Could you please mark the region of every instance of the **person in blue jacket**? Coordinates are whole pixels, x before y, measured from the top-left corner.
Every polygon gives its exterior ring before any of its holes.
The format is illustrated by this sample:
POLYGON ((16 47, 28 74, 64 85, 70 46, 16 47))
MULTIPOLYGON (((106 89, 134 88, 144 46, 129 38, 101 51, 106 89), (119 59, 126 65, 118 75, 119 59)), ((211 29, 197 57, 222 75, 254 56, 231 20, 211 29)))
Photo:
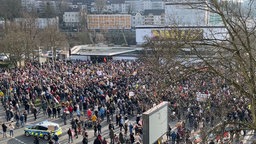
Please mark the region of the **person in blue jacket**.
POLYGON ((55 141, 55 144, 59 144, 58 140, 59 142, 59 137, 55 134, 52 139, 55 141))
POLYGON ((177 136, 176 132, 174 130, 171 134, 172 142, 172 144, 176 144, 175 143, 177 136))

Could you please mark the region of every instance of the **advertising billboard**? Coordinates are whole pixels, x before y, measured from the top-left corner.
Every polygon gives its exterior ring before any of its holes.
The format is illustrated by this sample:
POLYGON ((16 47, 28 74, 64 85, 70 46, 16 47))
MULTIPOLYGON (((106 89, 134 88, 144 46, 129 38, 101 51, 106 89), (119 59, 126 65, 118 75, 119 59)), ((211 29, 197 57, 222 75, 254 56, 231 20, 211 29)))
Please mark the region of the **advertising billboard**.
POLYGON ((164 30, 156 29, 152 29, 151 32, 151 38, 156 39, 164 39, 176 41, 185 41, 187 40, 198 41, 203 39, 203 29, 169 29, 162 29, 164 30))
POLYGON ((228 38, 229 36, 225 27, 221 26, 205 26, 189 27, 183 26, 185 27, 168 27, 164 28, 160 27, 144 27, 140 26, 142 27, 136 27, 136 41, 137 45, 145 44, 143 43, 147 42, 147 39, 160 40, 183 41, 201 41, 206 39, 217 40, 223 40, 228 38))
POLYGON ((168 130, 168 121, 169 123, 168 116, 168 102, 163 102, 159 104, 150 109, 142 114, 143 128, 143 144, 152 144, 154 143, 160 138, 164 135, 165 135, 168 130))

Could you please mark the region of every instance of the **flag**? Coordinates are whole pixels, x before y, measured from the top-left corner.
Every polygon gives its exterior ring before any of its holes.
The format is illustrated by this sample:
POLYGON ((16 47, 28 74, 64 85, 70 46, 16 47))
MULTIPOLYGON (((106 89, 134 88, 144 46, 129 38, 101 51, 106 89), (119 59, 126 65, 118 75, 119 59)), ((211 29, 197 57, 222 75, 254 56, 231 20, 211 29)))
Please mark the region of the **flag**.
POLYGON ((4 95, 4 94, 1 90, 0 92, 0 97, 3 97, 4 95))
POLYGON ((54 97, 54 101, 58 104, 59 104, 58 100, 54 97))

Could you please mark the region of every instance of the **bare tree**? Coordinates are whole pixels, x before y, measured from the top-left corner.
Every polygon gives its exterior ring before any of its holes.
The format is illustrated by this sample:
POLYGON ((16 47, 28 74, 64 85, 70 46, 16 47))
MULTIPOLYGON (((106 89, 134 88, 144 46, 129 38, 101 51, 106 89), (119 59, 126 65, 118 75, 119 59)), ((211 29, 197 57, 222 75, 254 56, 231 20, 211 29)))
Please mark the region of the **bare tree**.
POLYGON ((91 33, 88 28, 87 21, 87 14, 85 10, 83 8, 80 12, 80 28, 81 30, 79 34, 78 35, 79 40, 83 43, 81 44, 89 44, 94 43, 93 38, 90 36, 93 35, 89 33, 91 33))
POLYGON ((40 36, 40 42, 43 47, 48 50, 53 50, 53 59, 56 60, 56 50, 57 48, 61 48, 68 47, 68 45, 65 34, 61 33, 58 29, 58 27, 55 23, 55 25, 50 25, 41 32, 39 38, 40 36))
POLYGON ((22 32, 20 26, 14 23, 12 23, 8 25, 9 29, 5 35, 2 41, 1 42, 2 49, 4 53, 8 55, 12 64, 16 66, 17 66, 18 62, 20 67, 21 66, 21 62, 24 56, 25 49, 24 45, 25 47, 25 43, 26 45, 25 35, 23 31, 22 32))
POLYGON ((224 32, 216 32, 212 31, 211 36, 204 38, 202 42, 198 43, 193 42, 189 44, 197 54, 198 57, 204 62, 205 66, 209 67, 210 71, 224 79, 240 93, 240 96, 250 99, 252 116, 252 124, 246 124, 251 129, 256 129, 255 104, 255 94, 256 90, 255 85, 255 58, 255 31, 256 25, 254 18, 255 2, 253 1, 248 2, 248 8, 242 7, 241 3, 233 2, 229 1, 221 2, 214 0, 210 1, 212 2, 206 3, 204 7, 191 7, 193 8, 197 8, 209 11, 211 13, 215 13, 220 16, 224 27, 226 31, 224 32), (197 48, 200 46, 208 46, 215 52, 215 56, 210 58, 206 58, 199 53, 197 48))
POLYGON ((6 21, 9 20, 13 20, 15 18, 20 16, 21 12, 21 4, 19 0, 0 0, 1 5, 0 6, 0 17, 3 17, 6 21))
POLYGON ((48 0, 44 5, 45 5, 45 7, 43 11, 42 12, 42 17, 49 18, 55 17, 57 14, 56 15, 56 10, 53 6, 48 0))
POLYGON ((23 20, 19 23, 21 28, 21 31, 23 31, 25 36, 24 38, 26 43, 25 42, 24 48, 25 46, 25 58, 26 60, 30 60, 32 55, 33 59, 35 55, 38 55, 39 58, 39 53, 37 52, 40 46, 39 43, 39 32, 40 32, 38 28, 37 27, 37 20, 36 22, 37 17, 36 15, 32 13, 28 13, 24 12, 23 15, 23 20))
MULTIPOLYGON (((147 43, 145 53, 151 53, 145 59, 152 77, 156 78, 158 96, 160 96, 162 92, 168 90, 172 85, 178 83, 183 79, 189 79, 191 75, 199 75, 204 78, 209 78, 209 77, 222 79, 225 84, 229 85, 233 93, 232 97, 218 97, 219 101, 218 103, 219 107, 211 114, 219 116, 218 122, 222 124, 210 126, 213 128, 204 130, 205 140, 206 142, 208 134, 221 128, 223 133, 225 126, 229 124, 235 125, 236 129, 243 130, 241 129, 256 130, 256 114, 255 109, 256 77, 256 64, 255 57, 256 52, 255 45, 256 33, 255 12, 255 2, 251 1, 240 3, 232 1, 209 0, 196 5, 190 4, 189 6, 193 9, 199 9, 219 16, 223 25, 222 31, 218 31, 210 28, 207 30, 210 32, 199 39, 195 39, 199 34, 192 34, 186 38, 181 38, 182 29, 180 29, 176 26, 168 28, 172 30, 176 28, 179 32, 175 33, 171 36, 161 35, 159 31, 159 37, 150 38, 147 43), (252 119, 247 121, 235 120, 230 121, 226 119, 228 113, 236 111, 242 108, 248 109, 246 108, 249 104, 250 118, 252 119), (243 105, 233 103, 233 98, 243 100, 243 105), (190 55, 182 54, 188 48, 190 55)), ((191 31, 200 30, 200 28, 196 28, 191 31)), ((216 98, 211 98, 209 102, 211 102, 216 98)), ((209 106, 204 104, 206 109, 209 106)), ((178 101, 183 99, 178 97, 178 101)))

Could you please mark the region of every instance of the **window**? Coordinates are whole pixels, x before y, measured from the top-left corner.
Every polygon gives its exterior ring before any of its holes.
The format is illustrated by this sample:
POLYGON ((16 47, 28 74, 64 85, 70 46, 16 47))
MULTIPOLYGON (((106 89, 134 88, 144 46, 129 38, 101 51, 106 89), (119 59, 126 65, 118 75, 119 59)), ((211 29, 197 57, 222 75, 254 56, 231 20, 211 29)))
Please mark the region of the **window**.
POLYGON ((37 129, 37 126, 32 126, 31 129, 37 129))
POLYGON ((36 128, 39 130, 47 130, 48 128, 47 127, 39 126, 36 128))

